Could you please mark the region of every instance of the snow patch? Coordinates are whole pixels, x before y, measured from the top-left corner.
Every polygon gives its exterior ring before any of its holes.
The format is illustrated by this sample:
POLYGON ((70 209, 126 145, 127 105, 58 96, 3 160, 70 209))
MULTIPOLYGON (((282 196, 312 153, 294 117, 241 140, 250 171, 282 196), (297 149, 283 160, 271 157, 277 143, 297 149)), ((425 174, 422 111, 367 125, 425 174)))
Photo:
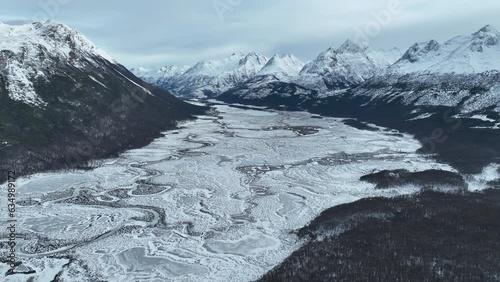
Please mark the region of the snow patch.
POLYGON ((44 102, 42 98, 38 96, 30 79, 29 75, 29 70, 20 66, 18 62, 14 62, 7 65, 5 69, 7 76, 6 85, 9 97, 13 100, 23 102, 29 105, 39 107, 44 107, 48 105, 44 102))

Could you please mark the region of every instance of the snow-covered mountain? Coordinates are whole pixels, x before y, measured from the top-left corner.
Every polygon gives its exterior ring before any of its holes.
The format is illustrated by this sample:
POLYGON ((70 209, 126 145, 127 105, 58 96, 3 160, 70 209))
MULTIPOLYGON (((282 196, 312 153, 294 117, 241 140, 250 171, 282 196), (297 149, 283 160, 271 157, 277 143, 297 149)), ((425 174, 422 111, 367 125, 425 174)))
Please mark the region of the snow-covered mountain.
MULTIPOLYGON (((398 50, 396 49, 381 54, 367 46, 361 46, 348 40, 338 48, 330 48, 321 54, 314 60, 305 65, 293 55, 275 55, 270 59, 255 53, 248 54, 236 53, 229 57, 221 60, 205 61, 200 62, 183 73, 165 78, 159 78, 148 70, 140 69, 133 71, 145 80, 154 84, 179 96, 203 98, 208 96, 215 97, 232 88, 245 88, 245 84, 257 84, 261 85, 266 81, 290 82, 305 88, 321 91, 326 91, 332 88, 337 88, 341 89, 357 85, 379 73, 387 69, 398 50), (269 76, 264 78, 259 76, 269 76)), ((255 86, 250 85, 249 88, 254 88, 255 86)))
POLYGON ((385 71, 390 64, 383 55, 373 50, 367 46, 360 46, 349 39, 338 48, 330 48, 321 54, 314 60, 306 64, 297 74, 298 64, 295 64, 294 71, 287 71, 292 75, 285 75, 283 69, 290 64, 289 61, 296 61, 291 59, 275 58, 271 59, 265 67, 259 72, 257 76, 232 89, 223 94, 225 99, 234 100, 227 95, 235 95, 245 99, 261 99, 270 95, 288 97, 298 95, 304 96, 306 94, 327 92, 336 89, 345 89, 360 84, 381 72, 385 71), (291 93, 288 91, 299 91, 296 93, 291 93), (262 77, 264 73, 267 77, 262 77), (286 83, 291 84, 286 87, 286 83))
POLYGON ((256 53, 243 54, 241 53, 234 53, 229 57, 219 60, 202 61, 180 74, 163 79, 158 79, 154 84, 179 96, 187 98, 202 98, 217 95, 231 88, 236 86, 253 77, 262 69, 269 59, 266 57, 256 53))
POLYGON ((378 71, 386 69, 389 65, 389 62, 381 55, 367 46, 361 46, 349 40, 348 40, 337 49, 331 48, 322 53, 313 61, 307 64, 302 70, 300 74, 303 75, 309 75, 334 76, 345 77, 346 79, 361 82, 375 75, 378 71))
POLYGON ((290 77, 298 75, 304 66, 304 63, 297 58, 293 55, 287 54, 277 54, 272 57, 262 69, 256 74, 257 76, 268 75, 274 75, 280 78, 290 77))
POLYGON ((268 95, 274 95, 273 101, 277 101, 280 95, 287 100, 292 96, 305 93, 308 88, 314 95, 305 99, 315 99, 323 97, 350 95, 350 97, 365 96, 374 102, 379 101, 390 102, 395 100, 404 105, 439 106, 460 106, 460 111, 467 114, 491 107, 500 113, 500 83, 496 82, 500 68, 500 33, 493 27, 489 25, 470 35, 456 37, 441 44, 434 40, 414 44, 398 60, 394 59, 403 52, 396 48, 388 50, 375 51, 368 47, 356 44, 349 40, 336 49, 330 48, 321 54, 314 60, 304 66, 299 75, 288 79, 280 79, 276 77, 264 79, 252 79, 222 95, 221 99, 236 101, 238 97, 245 97, 246 102, 251 98, 261 100, 268 95), (276 90, 277 85, 282 90, 287 89, 292 90, 297 89, 297 93, 276 90), (284 87, 286 83, 302 87, 284 87), (229 94, 238 96, 229 98, 229 94))
POLYGON ((256 54, 235 54, 229 58, 218 61, 201 62, 183 74, 165 80, 160 86, 182 96, 189 97, 201 97, 210 96, 233 102, 243 98, 247 102, 253 100, 257 101, 272 100, 274 104, 279 104, 280 97, 288 101, 306 100, 325 99, 332 96, 367 97, 372 102, 383 103, 395 101, 403 105, 440 106, 458 105, 463 113, 479 112, 488 107, 500 111, 499 85, 495 81, 500 68, 500 34, 492 25, 487 25, 473 34, 455 37, 441 44, 434 40, 414 44, 405 53, 398 48, 376 51, 365 45, 360 45, 348 40, 338 48, 329 48, 299 70, 302 63, 291 55, 278 55, 268 60, 256 54))
MULTIPOLYGON (((51 21, 14 26, 0 23, 0 159, 9 159, 11 167, 16 167, 20 173, 48 169, 71 167, 70 159, 79 164, 93 157, 100 157, 115 153, 125 148, 149 141, 165 129, 175 124, 177 120, 189 118, 198 108, 183 102, 163 91, 146 84, 113 59, 79 32, 63 24, 51 21)), ((0 162, 0 170, 10 169, 3 166, 7 162, 0 162)))
POLYGON ((326 91, 329 89, 341 89, 351 87, 359 84, 379 73, 387 68, 390 64, 383 55, 372 49, 368 46, 360 46, 349 39, 338 48, 330 48, 322 53, 314 60, 304 66, 299 75, 293 82, 308 88, 315 89, 321 91, 326 91))
POLYGON ((112 63, 117 63, 107 54, 98 48, 79 32, 72 30, 65 25, 50 21, 45 23, 37 23, 15 26, 0 23, 0 65, 1 73, 5 78, 5 82, 9 98, 34 106, 43 107, 48 104, 36 92, 34 88, 34 82, 39 79, 44 80, 51 71, 49 67, 64 62, 77 68, 82 69, 87 65, 98 65, 97 60, 106 60, 112 63))
POLYGON ((387 62, 392 65, 402 57, 404 53, 404 51, 397 47, 392 47, 394 48, 386 49, 381 49, 377 50, 378 53, 384 57, 387 62))
POLYGON ((161 83, 161 82, 172 78, 180 75, 184 73, 191 68, 186 65, 182 66, 172 65, 164 66, 156 69, 141 67, 133 68, 129 70, 138 77, 151 84, 161 83))
MULTIPOLYGON (((392 65, 364 47, 348 42, 338 49, 330 48, 311 63, 307 64, 298 76, 288 81, 273 79, 253 79, 218 96, 223 101, 295 110, 306 110, 318 114, 357 119, 414 134, 423 144, 422 153, 437 154, 442 161, 450 163, 466 173, 479 173, 483 167, 493 162, 498 163, 500 159, 500 91, 500 62, 499 33, 493 26, 486 26, 470 35, 456 37, 441 44, 434 40, 415 44, 392 65)), ((382 56, 388 59, 387 53, 382 56)))
POLYGON ((442 44, 434 40, 418 43, 412 46, 394 65, 389 68, 389 73, 405 74, 408 73, 452 73, 463 74, 480 73, 493 70, 500 70, 500 32, 489 24, 478 31, 470 35, 454 37, 442 44))

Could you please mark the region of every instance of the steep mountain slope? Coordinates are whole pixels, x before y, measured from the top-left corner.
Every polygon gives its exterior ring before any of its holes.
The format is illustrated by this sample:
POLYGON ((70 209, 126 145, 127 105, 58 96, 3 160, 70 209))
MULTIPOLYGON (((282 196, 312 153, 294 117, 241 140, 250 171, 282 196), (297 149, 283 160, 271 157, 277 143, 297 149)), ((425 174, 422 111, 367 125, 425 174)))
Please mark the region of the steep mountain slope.
POLYGON ((0 170, 16 169, 18 174, 35 172, 41 170, 75 167, 84 163, 92 158, 108 156, 131 146, 143 145, 159 135, 162 130, 175 126, 177 120, 187 119, 196 113, 200 113, 202 109, 185 103, 170 95, 143 82, 95 46, 79 32, 59 23, 49 21, 18 26, 0 25, 0 150, 0 170))
POLYGON ((267 63, 256 75, 257 76, 269 75, 273 75, 279 78, 284 78, 288 77, 297 76, 304 66, 304 64, 299 59, 292 55, 288 54, 277 54, 271 58, 267 63))
MULTIPOLYGON (((480 114, 490 110, 500 113, 500 83, 498 79, 500 68, 500 33, 493 27, 488 25, 473 34, 465 36, 458 36, 442 44, 434 40, 413 45, 400 59, 390 66, 386 59, 387 53, 381 54, 348 41, 336 50, 331 48, 319 55, 317 59, 305 66, 298 76, 282 83, 293 83, 312 90, 317 90, 317 96, 310 96, 309 99, 334 96, 350 95, 349 99, 360 95, 373 102, 395 102, 408 106, 440 106, 455 107, 461 114, 480 114)), ((263 97, 272 90, 273 84, 264 85, 260 80, 258 87, 262 93, 254 93, 253 97, 263 97)), ((228 92, 237 94, 245 89, 255 89, 252 80, 243 85, 228 92)), ((396 54, 398 49, 393 49, 389 54, 396 54)), ((295 93, 281 93, 285 97, 295 93)), ((226 99, 228 94, 223 94, 220 99, 226 99)))

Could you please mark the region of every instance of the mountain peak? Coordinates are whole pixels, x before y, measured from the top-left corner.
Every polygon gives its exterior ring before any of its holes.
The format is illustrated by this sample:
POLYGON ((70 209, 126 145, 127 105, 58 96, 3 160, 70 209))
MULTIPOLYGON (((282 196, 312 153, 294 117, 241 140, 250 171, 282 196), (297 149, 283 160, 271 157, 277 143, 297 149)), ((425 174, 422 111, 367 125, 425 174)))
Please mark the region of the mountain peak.
MULTIPOLYGON (((241 59, 239 63, 241 65, 247 65, 251 67, 252 68, 257 68, 261 67, 267 63, 268 59, 268 58, 259 54, 255 52, 250 52, 241 59)), ((258 72, 258 69, 254 70, 258 72)))
POLYGON ((36 22, 20 25, 16 25, 0 24, 0 50, 9 50, 15 53, 28 53, 34 56, 39 54, 39 50, 44 50, 48 54, 62 58, 74 59, 79 56, 80 57, 99 56, 111 62, 117 62, 105 52, 101 50, 96 46, 87 38, 77 30, 73 29, 66 25, 52 20, 48 20, 44 22, 36 22))
POLYGON ((54 27, 58 27, 63 28, 69 30, 71 30, 72 29, 68 26, 60 22, 58 22, 50 19, 42 22, 41 21, 30 23, 36 28, 41 28, 54 27))
POLYGON ((132 73, 149 83, 154 84, 158 82, 164 82, 169 79, 176 76, 180 75, 184 73, 191 68, 190 66, 182 65, 166 65, 158 68, 154 68, 140 67, 129 69, 132 73))
POLYGON ((500 33, 496 28, 491 25, 486 25, 478 31, 472 34, 473 38, 475 38, 485 42, 487 46, 488 45, 494 45, 500 42, 500 33))
POLYGON ((367 48, 363 48, 349 39, 347 39, 337 50, 337 52, 342 53, 358 53, 362 52, 367 48))
POLYGON ((258 73, 257 75, 273 75, 277 77, 297 76, 304 65, 301 61, 294 56, 290 54, 275 54, 258 73))

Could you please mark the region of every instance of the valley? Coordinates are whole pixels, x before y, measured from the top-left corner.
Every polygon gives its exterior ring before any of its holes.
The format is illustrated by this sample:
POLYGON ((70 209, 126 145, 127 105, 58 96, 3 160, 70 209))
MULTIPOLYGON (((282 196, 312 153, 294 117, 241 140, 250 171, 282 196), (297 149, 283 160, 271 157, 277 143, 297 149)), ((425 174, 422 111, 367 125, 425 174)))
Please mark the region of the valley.
MULTIPOLYGON (((169 131, 146 147, 127 151, 114 158, 105 160, 94 170, 36 174, 18 179, 19 255, 23 267, 36 273, 8 275, 5 281, 17 281, 31 277, 57 277, 69 281, 251 281, 259 278, 307 242, 294 232, 306 225, 326 209, 370 197, 393 197, 419 192, 422 187, 411 183, 379 190, 375 184, 359 180, 363 176, 382 170, 406 169, 415 172, 433 169, 456 172, 454 168, 437 162, 429 156, 416 153, 421 144, 409 135, 375 126, 369 130, 360 130, 345 124, 342 119, 316 116, 305 112, 286 112, 250 107, 233 107, 216 102, 210 114, 199 116, 197 120, 182 122, 178 129, 169 131)), ((497 168, 492 166, 480 174, 464 178, 470 191, 480 191, 488 188, 488 181, 498 178, 497 168)), ((0 269, 3 274, 7 271, 8 265, 2 262, 0 269)), ((7 213, 2 205, 0 212, 2 216, 7 213)))

